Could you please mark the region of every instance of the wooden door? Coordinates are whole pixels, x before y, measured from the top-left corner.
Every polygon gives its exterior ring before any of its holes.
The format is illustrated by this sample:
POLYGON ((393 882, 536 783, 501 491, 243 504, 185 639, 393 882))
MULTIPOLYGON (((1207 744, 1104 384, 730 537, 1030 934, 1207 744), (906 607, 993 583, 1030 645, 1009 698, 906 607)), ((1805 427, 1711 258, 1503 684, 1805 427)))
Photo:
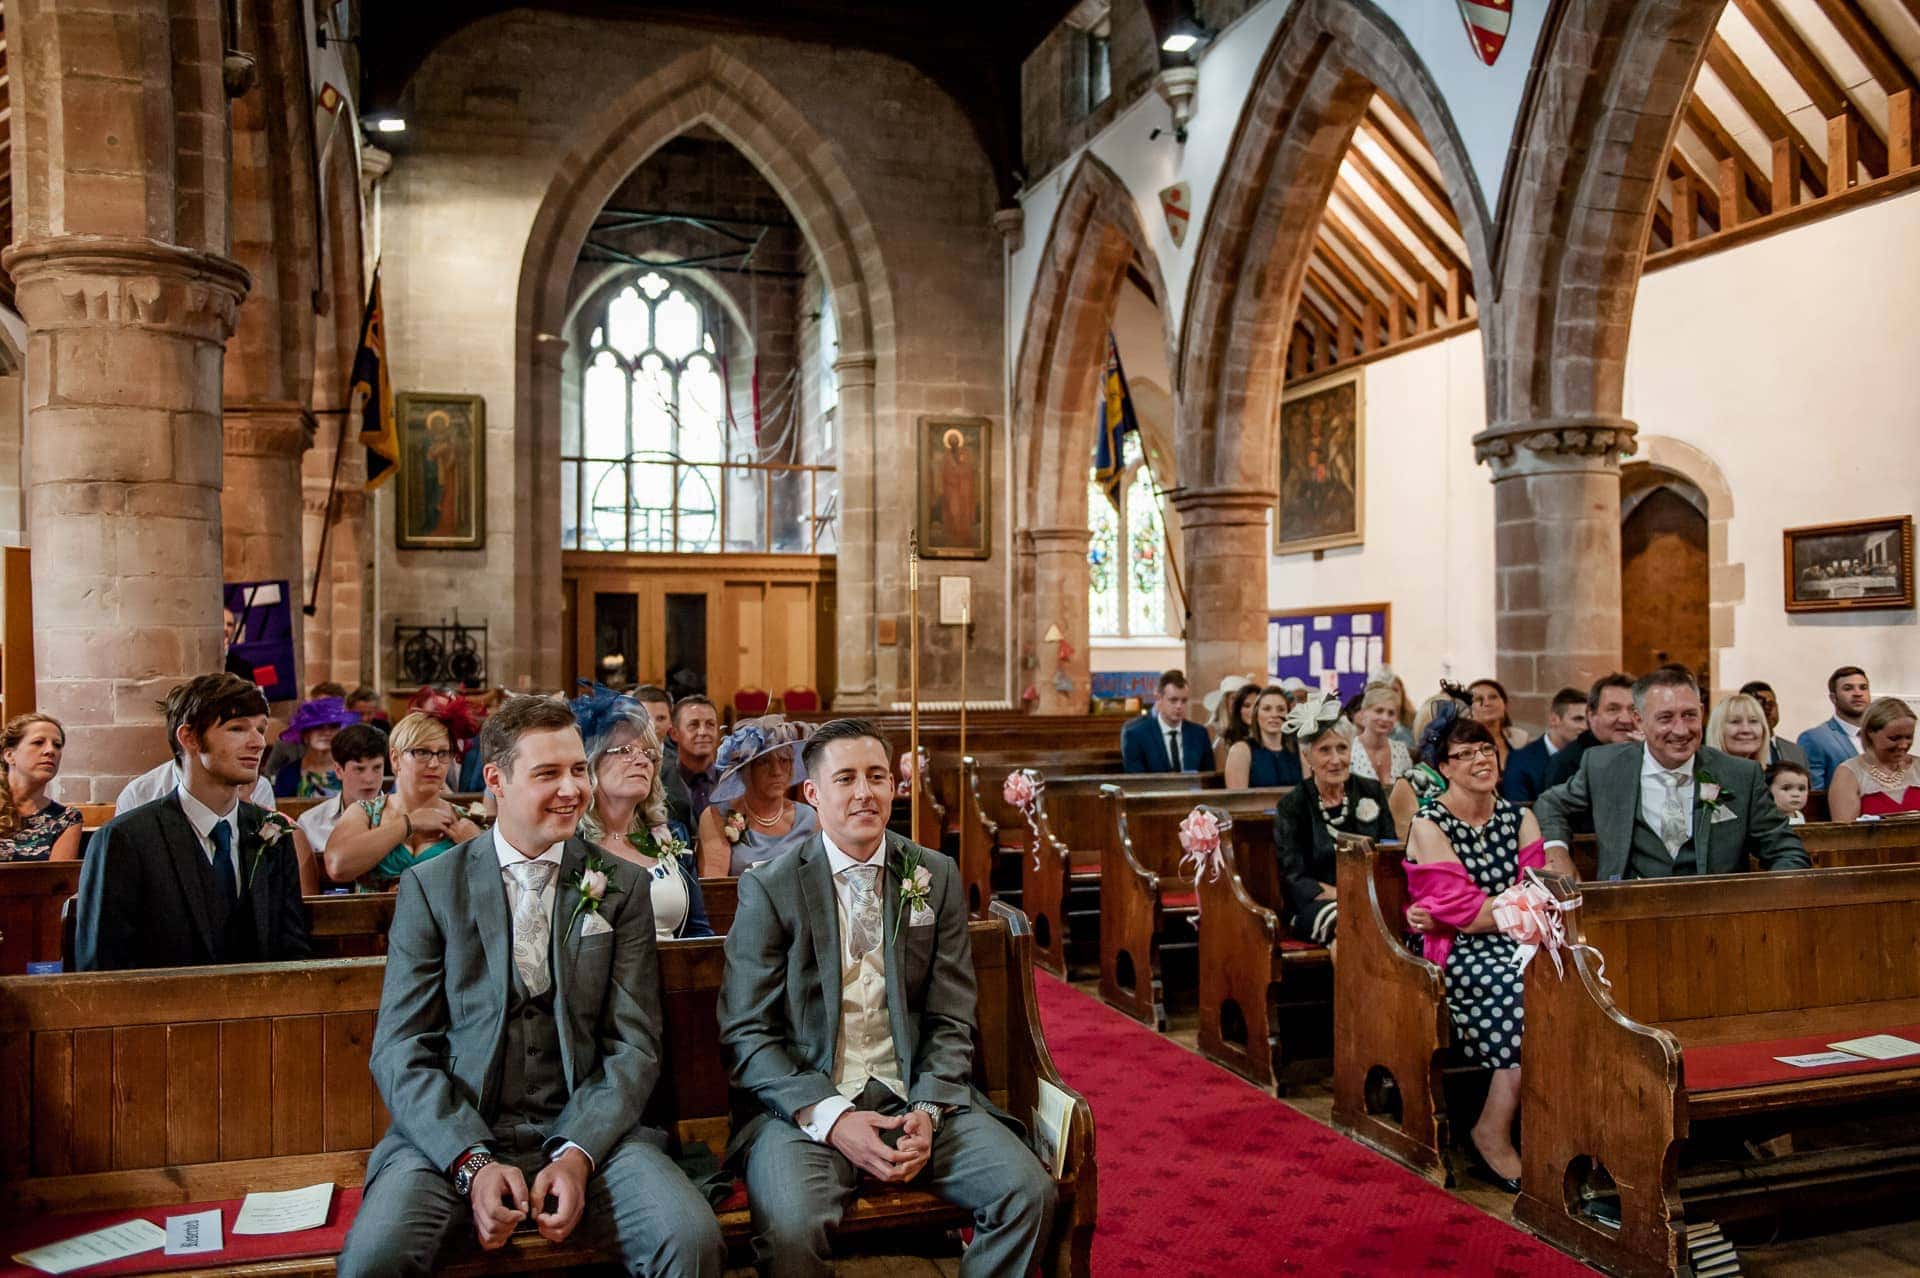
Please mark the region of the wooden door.
POLYGON ((1635 506, 1622 525, 1623 660, 1628 671, 1640 674, 1667 663, 1678 663, 1697 673, 1708 671, 1710 642, 1707 520, 1700 510, 1667 487, 1659 487, 1635 506))

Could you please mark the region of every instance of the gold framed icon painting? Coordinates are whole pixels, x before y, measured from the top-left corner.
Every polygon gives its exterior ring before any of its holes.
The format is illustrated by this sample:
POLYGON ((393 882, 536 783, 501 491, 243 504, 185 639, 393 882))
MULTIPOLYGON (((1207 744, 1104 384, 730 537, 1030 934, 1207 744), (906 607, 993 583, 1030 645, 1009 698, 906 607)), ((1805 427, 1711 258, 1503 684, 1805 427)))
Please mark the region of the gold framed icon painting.
POLYGON ((985 560, 991 557, 991 421, 980 417, 923 417, 919 419, 918 448, 918 526, 921 557, 935 559, 985 560))
POLYGON ((407 392, 396 395, 395 414, 400 458, 396 526, 397 545, 401 549, 477 550, 484 547, 485 426, 483 397, 476 395, 407 392))
POLYGON ((1277 506, 1274 527, 1274 553, 1285 554, 1361 545, 1364 540, 1364 383, 1361 369, 1323 378, 1285 393, 1277 433, 1277 506))

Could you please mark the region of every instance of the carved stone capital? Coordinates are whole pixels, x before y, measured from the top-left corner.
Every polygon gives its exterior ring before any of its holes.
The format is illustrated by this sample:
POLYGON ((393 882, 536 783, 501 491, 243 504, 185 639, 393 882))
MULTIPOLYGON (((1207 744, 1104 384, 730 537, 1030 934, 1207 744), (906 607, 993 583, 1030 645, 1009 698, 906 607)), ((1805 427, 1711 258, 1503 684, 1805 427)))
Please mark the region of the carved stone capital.
POLYGON ((1077 555, 1084 557, 1091 541, 1091 530, 1085 527, 1066 527, 1062 528, 1040 528, 1025 530, 1025 536, 1030 539, 1034 554, 1042 556, 1052 554, 1077 555))
POLYGON ((848 351, 834 361, 833 366, 843 391, 856 387, 872 388, 876 382, 877 361, 872 352, 848 351))
POLYGON ((1272 490, 1234 487, 1207 487, 1203 488, 1175 488, 1168 494, 1172 505, 1179 514, 1183 530, 1190 532, 1203 528, 1223 528, 1231 526, 1247 526, 1264 527, 1268 513, 1274 506, 1277 496, 1272 490))
POLYGON ((1620 456, 1634 452, 1637 426, 1623 417, 1583 416, 1496 423, 1473 438, 1476 460, 1490 464, 1497 480, 1549 472, 1618 470, 1620 456))
POLYGON ((1009 250, 1018 253, 1024 245, 1024 210, 1018 207, 999 209, 990 218, 991 225, 1001 235, 1009 250))
POLYGON ((64 236, 18 243, 0 255, 0 262, 13 277, 20 312, 32 329, 47 330, 99 326, 134 326, 159 329, 222 344, 233 332, 238 306, 250 288, 252 278, 245 268, 228 258, 147 239, 88 236, 64 236))
POLYGON ((298 403, 229 404, 223 407, 224 433, 224 451, 227 456, 280 457, 296 461, 313 444, 318 424, 312 412, 298 403))
POLYGON ((542 332, 534 335, 532 356, 536 362, 557 369, 563 367, 564 356, 569 347, 569 342, 564 338, 555 334, 542 332))

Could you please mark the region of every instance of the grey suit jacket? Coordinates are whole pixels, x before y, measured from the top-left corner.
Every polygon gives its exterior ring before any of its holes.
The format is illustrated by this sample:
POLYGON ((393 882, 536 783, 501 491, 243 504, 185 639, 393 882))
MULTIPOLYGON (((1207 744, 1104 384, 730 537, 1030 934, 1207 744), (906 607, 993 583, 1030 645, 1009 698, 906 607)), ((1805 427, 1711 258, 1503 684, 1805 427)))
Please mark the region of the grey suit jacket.
MULTIPOLYGON (((411 1144, 435 1167, 447 1169, 464 1150, 490 1140, 497 1111, 512 958, 512 924, 493 834, 489 831, 403 874, 389 937, 381 1005, 371 1052, 371 1071, 393 1121, 368 1161, 369 1184, 397 1151, 411 1144)), ((578 838, 567 841, 556 885, 550 959, 568 1100, 548 1132, 549 1147, 575 1142, 599 1165, 630 1134, 664 1145, 664 1136, 637 1125, 661 1072, 661 1020, 653 916, 649 888, 633 864, 605 855, 610 886, 600 910, 613 929, 583 938, 586 913, 573 917, 579 894, 568 887, 585 864, 590 845, 578 838)))
MULTIPOLYGON (((1703 746, 1695 757, 1696 776, 1703 771, 1720 785, 1719 805, 1732 816, 1716 821, 1701 800, 1696 783, 1693 844, 1697 863, 1702 873, 1733 873, 1748 870, 1750 857, 1768 869, 1802 869, 1810 867, 1803 845, 1773 801, 1758 764, 1703 746)), ((1598 878, 1603 881, 1626 876, 1635 825, 1641 817, 1641 772, 1646 748, 1643 742, 1626 742, 1587 749, 1573 778, 1541 794, 1533 807, 1545 841, 1568 842, 1576 815, 1590 814, 1598 844, 1598 878)))
MULTIPOLYGON (((741 1157, 771 1116, 792 1123, 795 1114, 837 1094, 832 1078, 840 1025, 842 943, 829 859, 822 837, 817 833, 798 849, 750 871, 739 879, 737 911, 726 941, 726 972, 718 1003, 721 1044, 736 1091, 731 1158, 741 1157)), ((900 1071, 912 1102, 929 1101, 951 1109, 979 1106, 1006 1118, 971 1088, 976 991, 964 893, 954 861, 935 851, 916 849, 931 877, 932 923, 915 927, 901 917, 899 877, 910 842, 889 832, 881 888, 889 1014, 900 1071)))

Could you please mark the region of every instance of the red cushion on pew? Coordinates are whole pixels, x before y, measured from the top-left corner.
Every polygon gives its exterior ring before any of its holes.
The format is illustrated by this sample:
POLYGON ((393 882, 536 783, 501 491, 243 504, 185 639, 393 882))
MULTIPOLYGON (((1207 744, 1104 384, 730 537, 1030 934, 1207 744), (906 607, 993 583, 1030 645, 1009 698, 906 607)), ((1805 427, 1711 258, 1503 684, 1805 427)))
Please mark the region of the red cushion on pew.
POLYGON ((336 1188, 328 1221, 321 1228, 289 1234, 237 1235, 231 1231, 242 1201, 238 1199, 192 1204, 173 1204, 133 1209, 33 1216, 0 1233, 0 1277, 39 1275, 40 1271, 12 1263, 11 1255, 137 1218, 147 1219, 164 1229, 167 1217, 220 1209, 222 1213, 222 1251, 170 1257, 159 1249, 78 1271, 90 1278, 99 1275, 138 1274, 338 1254, 342 1247, 361 1201, 361 1188, 336 1188))
POLYGON ((733 1182, 732 1193, 715 1208, 716 1214, 725 1214, 730 1212, 747 1210, 748 1202, 747 1187, 744 1180, 736 1177, 733 1182))
POLYGON ((1198 905, 1197 891, 1190 890, 1182 892, 1166 892, 1162 894, 1161 901, 1163 908, 1172 910, 1195 909, 1198 905))
POLYGON ((1325 947, 1313 942, 1290 937, 1283 939, 1280 943, 1280 950, 1293 952, 1319 950, 1325 947))
POLYGON ((1098 879, 1102 872, 1098 865, 1086 867, 1073 867, 1069 873, 1071 878, 1082 879, 1098 879))
POLYGON ((1920 1068, 1920 1056, 1886 1061, 1868 1060, 1800 1069, 1773 1059, 1779 1056, 1808 1055, 1827 1051, 1829 1043, 1881 1032, 1920 1042, 1920 1024, 1883 1028, 1862 1028, 1856 1031, 1741 1043, 1685 1047, 1682 1054, 1682 1079, 1689 1092, 1708 1092, 1845 1075, 1920 1068))

